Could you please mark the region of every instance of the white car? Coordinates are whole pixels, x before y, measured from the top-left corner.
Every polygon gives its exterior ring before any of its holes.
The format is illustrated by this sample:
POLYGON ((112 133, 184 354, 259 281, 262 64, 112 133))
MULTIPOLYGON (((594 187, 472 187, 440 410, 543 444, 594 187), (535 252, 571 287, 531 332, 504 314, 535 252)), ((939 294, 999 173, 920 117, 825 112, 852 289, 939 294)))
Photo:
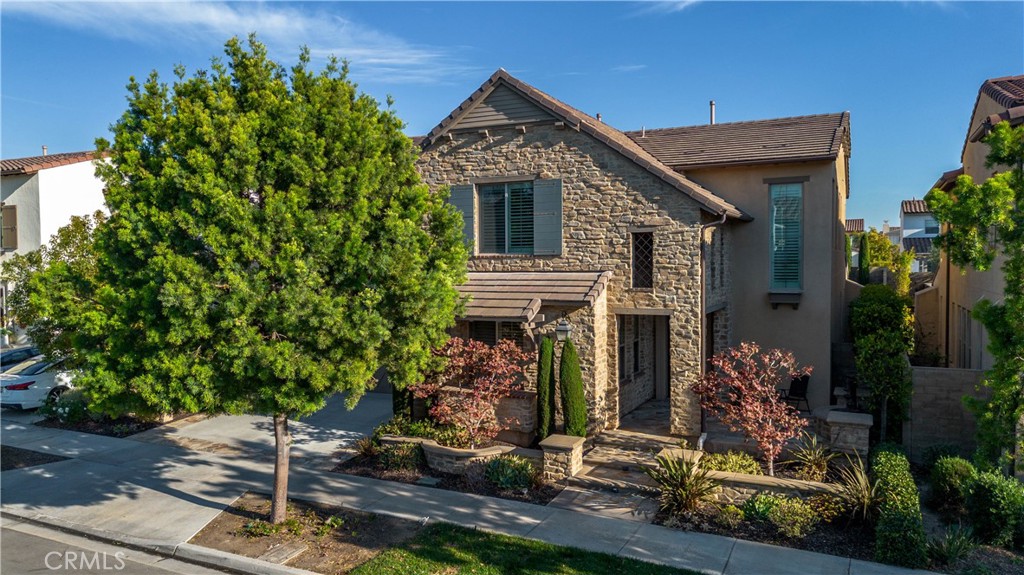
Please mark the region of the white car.
POLYGON ((72 380, 75 374, 62 368, 62 362, 49 361, 42 356, 35 356, 0 374, 0 408, 28 409, 41 407, 48 399, 55 399, 65 391, 73 388, 72 380))

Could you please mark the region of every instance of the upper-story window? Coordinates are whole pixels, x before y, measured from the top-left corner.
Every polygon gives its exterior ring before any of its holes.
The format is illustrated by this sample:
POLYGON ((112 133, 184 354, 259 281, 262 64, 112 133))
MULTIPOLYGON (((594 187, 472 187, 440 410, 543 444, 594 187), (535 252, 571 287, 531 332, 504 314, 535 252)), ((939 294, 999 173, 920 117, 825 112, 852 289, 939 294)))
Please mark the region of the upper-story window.
POLYGON ((632 288, 652 288, 654 271, 654 243, 653 232, 632 232, 632 288))
POLYGON ((935 235, 939 234, 939 225, 937 221, 929 218, 925 220, 925 233, 929 235, 935 235))
POLYGON ((508 182, 487 182, 452 186, 450 201, 463 214, 465 239, 474 245, 473 253, 481 255, 498 254, 557 255, 562 252, 562 188, 560 179, 538 179, 508 182))
POLYGON ((17 208, 13 205, 1 205, 0 212, 2 212, 2 229, 0 229, 0 250, 6 251, 9 250, 16 250, 18 246, 17 208))
POLYGON ((770 184, 770 222, 771 226, 770 249, 770 288, 775 289, 799 289, 802 285, 802 197, 803 187, 801 183, 770 184))
POLYGON ((478 186, 478 197, 480 214, 479 231, 479 252, 486 254, 506 254, 511 253, 532 254, 534 247, 534 200, 533 181, 482 185, 478 186))

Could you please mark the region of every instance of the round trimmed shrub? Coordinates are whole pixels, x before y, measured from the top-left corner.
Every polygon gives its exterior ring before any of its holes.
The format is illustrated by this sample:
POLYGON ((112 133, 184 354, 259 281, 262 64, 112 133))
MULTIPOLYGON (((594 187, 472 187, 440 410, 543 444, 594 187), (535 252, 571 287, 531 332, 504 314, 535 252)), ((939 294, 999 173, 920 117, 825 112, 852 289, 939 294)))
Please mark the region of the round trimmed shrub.
POLYGON ((932 500, 938 506, 949 511, 958 512, 963 510, 967 495, 971 485, 977 477, 977 471, 971 463, 963 458, 952 456, 945 456, 937 459, 934 464, 931 474, 932 500))
POLYGON ((767 514, 768 520, 777 528, 780 533, 789 538, 800 539, 807 535, 817 523, 819 519, 815 510, 812 506, 797 498, 782 498, 767 514))
POLYGON ((990 472, 979 473, 972 485, 966 499, 967 512, 976 536, 985 542, 1000 546, 1009 547, 1015 542, 1018 547, 1024 546, 1024 484, 1012 478, 990 472))

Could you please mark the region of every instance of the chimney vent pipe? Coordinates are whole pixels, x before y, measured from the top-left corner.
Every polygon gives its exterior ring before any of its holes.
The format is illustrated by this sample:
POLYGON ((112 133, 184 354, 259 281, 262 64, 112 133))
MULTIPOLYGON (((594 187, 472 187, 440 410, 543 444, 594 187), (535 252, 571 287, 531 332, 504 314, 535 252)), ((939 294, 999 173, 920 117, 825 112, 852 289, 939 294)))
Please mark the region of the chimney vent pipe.
POLYGON ((710 100, 710 124, 713 125, 716 123, 716 105, 714 100, 710 100))
POLYGON ((42 154, 43 156, 47 156, 48 152, 48 147, 45 145, 43 145, 42 148, 42 154))
POLYGON ((596 116, 597 121, 603 123, 601 113, 597 113, 596 116))

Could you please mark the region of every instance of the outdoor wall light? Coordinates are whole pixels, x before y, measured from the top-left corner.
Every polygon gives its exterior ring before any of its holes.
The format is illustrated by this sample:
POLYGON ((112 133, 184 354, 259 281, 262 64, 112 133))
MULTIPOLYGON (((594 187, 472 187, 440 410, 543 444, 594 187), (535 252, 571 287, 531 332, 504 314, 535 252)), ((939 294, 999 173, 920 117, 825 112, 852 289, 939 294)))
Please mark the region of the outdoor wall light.
POLYGON ((556 326, 555 331, 556 338, 558 342, 563 342, 567 340, 573 329, 573 327, 563 315, 556 326))

